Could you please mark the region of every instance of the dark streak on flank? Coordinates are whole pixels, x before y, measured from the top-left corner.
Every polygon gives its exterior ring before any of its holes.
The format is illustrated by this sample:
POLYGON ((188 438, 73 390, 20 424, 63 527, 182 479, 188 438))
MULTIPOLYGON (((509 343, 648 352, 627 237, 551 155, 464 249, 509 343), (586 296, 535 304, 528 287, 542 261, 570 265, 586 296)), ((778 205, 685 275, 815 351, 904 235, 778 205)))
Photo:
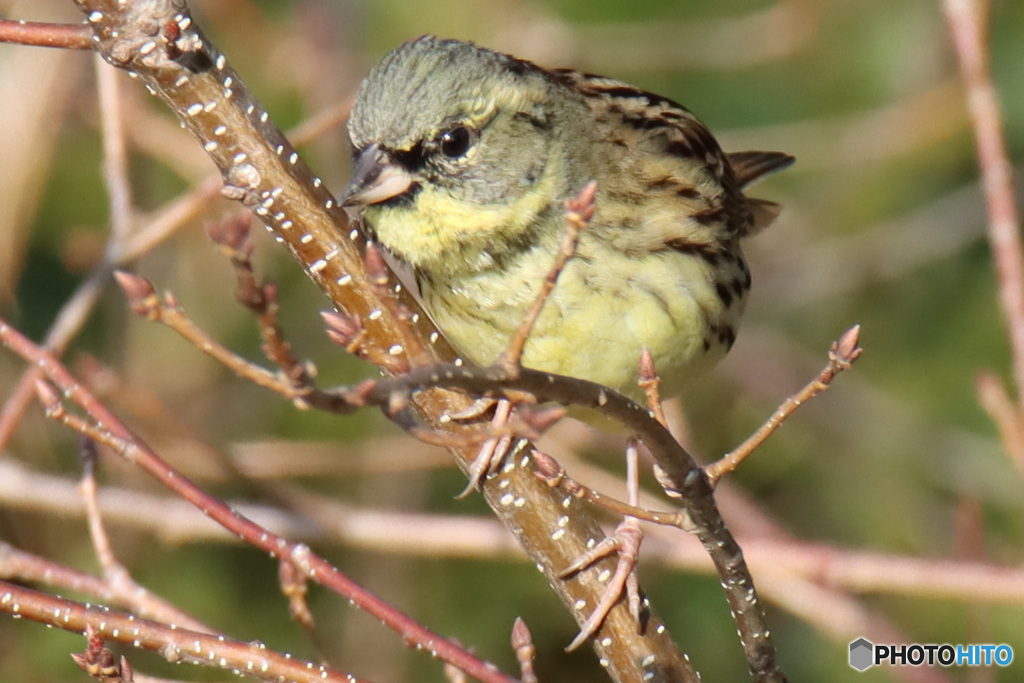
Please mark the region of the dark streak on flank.
POLYGON ((723 305, 727 308, 731 306, 733 300, 733 296, 728 287, 723 282, 716 282, 715 287, 716 292, 723 305))
POLYGON ((721 222, 725 219, 727 212, 725 207, 720 206, 716 207, 712 207, 696 212, 691 215, 691 219, 697 223, 706 226, 714 223, 721 222))
POLYGON ((732 326, 726 324, 713 327, 711 332, 715 334, 719 343, 725 345, 727 349, 731 349, 736 339, 735 331, 732 326))
POLYGON ((687 242, 684 240, 674 240, 665 243, 667 248, 686 254, 690 254, 701 258, 712 267, 716 267, 725 254, 716 248, 708 244, 687 242))
POLYGON ((752 278, 750 270, 745 261, 741 259, 739 263, 742 275, 742 281, 743 287, 747 290, 751 289, 752 283, 752 278))

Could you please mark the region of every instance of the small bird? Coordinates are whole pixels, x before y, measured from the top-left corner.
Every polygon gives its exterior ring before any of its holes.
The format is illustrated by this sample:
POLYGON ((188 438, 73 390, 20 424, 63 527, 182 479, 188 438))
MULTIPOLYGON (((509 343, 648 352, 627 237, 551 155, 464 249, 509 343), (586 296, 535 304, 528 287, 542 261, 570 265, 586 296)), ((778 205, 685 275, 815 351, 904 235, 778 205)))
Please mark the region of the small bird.
POLYGON ((724 153, 705 126, 684 106, 619 81, 565 69, 549 69, 466 42, 425 36, 392 50, 369 74, 360 86, 348 125, 355 160, 351 180, 339 201, 360 210, 364 223, 380 243, 412 269, 426 311, 463 357, 480 366, 492 363, 505 350, 553 263, 565 230, 564 202, 596 179, 595 212, 532 330, 521 359, 525 367, 591 380, 639 399, 637 362, 646 346, 662 380, 663 397, 678 394, 688 379, 721 359, 733 344, 752 280, 740 241, 771 223, 781 210, 776 203, 745 197, 741 190, 752 182, 793 162, 793 157, 777 152, 724 153))

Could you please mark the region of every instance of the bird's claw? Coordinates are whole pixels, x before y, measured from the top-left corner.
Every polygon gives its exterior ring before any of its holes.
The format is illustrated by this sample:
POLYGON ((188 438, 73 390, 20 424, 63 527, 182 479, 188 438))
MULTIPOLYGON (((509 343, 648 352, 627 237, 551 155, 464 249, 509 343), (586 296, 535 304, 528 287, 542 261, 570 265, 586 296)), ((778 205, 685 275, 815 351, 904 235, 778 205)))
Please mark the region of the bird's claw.
MULTIPOLYGON (((504 459, 511 449, 513 437, 508 434, 489 438, 483 445, 471 464, 468 472, 469 480, 465 489, 457 495, 455 499, 462 499, 468 496, 473 490, 477 489, 485 478, 497 471, 504 459)), ((495 412, 491 425, 496 430, 504 426, 508 421, 512 407, 510 402, 505 400, 479 399, 467 410, 471 410, 486 400, 491 402, 473 416, 478 417, 494 406, 495 412)))
POLYGON ((579 556, 564 570, 560 573, 560 577, 564 578, 590 566, 602 558, 615 552, 619 553, 616 569, 596 607, 582 624, 580 632, 565 650, 572 651, 581 645, 599 629, 613 607, 625 592, 629 611, 639 628, 641 624, 641 600, 636 569, 643 536, 639 521, 628 516, 615 530, 612 534, 588 551, 579 556))

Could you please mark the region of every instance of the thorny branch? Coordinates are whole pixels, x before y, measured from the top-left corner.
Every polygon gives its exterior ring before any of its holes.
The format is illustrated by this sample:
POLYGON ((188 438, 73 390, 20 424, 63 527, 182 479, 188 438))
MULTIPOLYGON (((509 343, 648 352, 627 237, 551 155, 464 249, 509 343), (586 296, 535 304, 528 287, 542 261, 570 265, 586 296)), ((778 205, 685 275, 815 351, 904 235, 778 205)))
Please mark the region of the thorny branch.
POLYGON ((751 454, 801 406, 813 397, 827 389, 836 375, 850 368, 862 353, 859 343, 860 326, 856 325, 843 334, 840 338, 830 346, 828 363, 815 379, 810 382, 794 395, 786 399, 783 403, 764 424, 739 446, 719 460, 706 467, 706 472, 713 485, 724 475, 735 470, 743 460, 751 454))
POLYGON ((225 503, 207 493, 169 465, 133 434, 49 353, 0 320, 0 340, 13 351, 42 370, 45 375, 60 391, 42 381, 37 386, 40 398, 50 415, 142 468, 184 499, 190 502, 222 526, 273 557, 286 559, 302 570, 306 577, 345 597, 351 602, 414 642, 419 643, 444 661, 451 663, 482 681, 507 683, 511 680, 493 666, 475 657, 451 641, 438 636, 354 582, 303 544, 289 542, 238 513, 225 503), (89 421, 68 412, 61 401, 62 397, 78 406, 89 416, 89 421))
MULTIPOLYGON (((718 461, 704 468, 709 480, 713 484, 726 474, 733 471, 806 402, 829 387, 832 381, 838 373, 849 369, 863 351, 858 344, 860 327, 855 325, 830 346, 828 365, 810 382, 794 395, 788 398, 758 430, 738 447, 718 461)), ((685 511, 652 511, 606 496, 572 479, 557 461, 545 453, 534 451, 534 458, 538 475, 551 486, 561 488, 574 496, 614 512, 664 526, 672 526, 687 531, 694 531, 693 524, 685 511)), ((660 407, 657 399, 649 400, 649 409, 659 423, 664 424, 655 406, 660 407)), ((669 494, 674 498, 678 495, 671 481, 664 481, 669 494)), ((644 382, 656 385, 657 379, 652 374, 644 382)))
MULTIPOLYGON (((410 360, 409 349, 428 348, 434 359, 456 360, 454 353, 406 291, 389 288, 410 314, 407 320, 394 316, 393 309, 382 302, 363 262, 365 235, 348 221, 318 178, 308 169, 240 79, 188 15, 183 2, 153 0, 124 3, 113 0, 79 0, 95 33, 98 48, 109 62, 136 75, 175 112, 221 170, 226 183, 223 193, 248 205, 291 250, 315 282, 347 318, 360 323, 359 349, 395 359, 399 367, 410 360)), ((556 543, 551 534, 566 513, 557 494, 520 467, 510 467, 484 485, 483 496, 507 526, 515 531, 529 554, 543 568, 563 602, 581 619, 580 605, 587 605, 600 594, 599 567, 567 583, 557 579, 557 569, 583 550, 588 542, 601 536, 598 525, 589 515, 574 515, 556 543), (506 500, 525 501, 522 505, 507 505, 506 500)), ((641 663, 692 681, 696 674, 655 616, 647 633, 637 635, 625 610, 615 609, 594 644, 613 679, 643 677, 641 663)), ((413 401, 431 426, 457 431, 461 426, 445 423, 443 417, 467 407, 464 397, 441 390, 417 393, 413 401)), ((452 447, 461 467, 467 468, 476 454, 470 447, 452 447)))
MULTIPOLYGON (((753 589, 742 565, 742 557, 721 521, 711 496, 712 481, 706 479, 689 456, 670 436, 652 431, 647 434, 652 452, 658 451, 662 458, 659 462, 677 492, 682 494, 702 540, 722 572, 728 564, 738 575, 723 574, 723 579, 740 577, 733 585, 740 587, 745 602, 753 604, 756 611, 761 610, 756 600, 750 600, 753 589)), ((269 194, 262 194, 263 183, 271 175, 264 176, 261 162, 254 165, 240 161, 235 149, 225 149, 227 155, 233 154, 231 163, 222 167, 229 184, 226 193, 241 199, 254 208, 260 216, 284 235, 293 224, 289 211, 271 212, 269 199, 279 200, 284 194, 279 185, 269 194)), ((543 381, 556 387, 550 391, 562 396, 584 396, 583 402, 599 406, 619 403, 628 399, 613 396, 603 388, 573 386, 574 379, 561 378, 553 383, 550 376, 522 377, 518 368, 510 370, 506 366, 504 375, 487 373, 495 368, 484 369, 484 381, 504 383, 500 390, 503 396, 514 396, 520 401, 524 392, 539 397, 548 395, 534 382, 543 381), (522 387, 516 384, 521 380, 526 381, 522 387)), ((182 21, 182 14, 177 14, 172 23, 156 24, 162 27, 161 38, 166 41, 166 55, 171 61, 198 74, 216 63, 218 71, 225 71, 219 57, 189 22, 182 21)), ((369 273, 369 291, 375 291, 378 299, 375 303, 386 302, 381 308, 371 308, 370 312, 378 315, 383 309, 388 315, 366 316, 369 321, 384 319, 397 324, 394 329, 404 334, 405 343, 388 347, 391 355, 403 355, 407 358, 420 357, 422 349, 435 348, 436 338, 430 338, 429 343, 425 342, 426 335, 408 335, 409 331, 429 324, 410 306, 403 309, 406 304, 394 305, 390 298, 381 296, 381 287, 387 282, 387 276, 380 277, 369 273)), ((386 398, 374 391, 387 391, 387 383, 376 383, 373 387, 367 384, 340 392, 340 396, 347 402, 355 396, 361 402, 377 402, 392 418, 399 418, 407 425, 411 416, 410 403, 394 389, 388 392, 386 398)), ((748 651, 752 669, 760 680, 773 680, 781 675, 775 668, 774 651, 764 629, 744 632, 762 635, 757 643, 745 641, 748 651)), ((294 241, 289 243, 316 281, 329 290, 327 283, 334 277, 328 273, 335 269, 330 257, 342 250, 337 248, 322 251, 324 246, 335 246, 332 242, 318 245, 320 257, 314 260, 302 254, 302 249, 294 241)), ((424 393, 429 388, 468 385, 479 379, 460 372, 459 365, 437 366, 429 369, 444 374, 440 381, 427 381, 403 390, 409 399, 424 393)), ((141 43, 132 44, 130 36, 125 43, 107 45, 107 58, 118 65, 127 67, 145 76, 147 69, 155 64, 145 64, 145 60, 133 61, 133 50, 140 47, 141 43)), ((150 81, 164 97, 181 111, 189 103, 175 96, 173 90, 184 85, 179 81, 168 87, 169 80, 162 80, 162 76, 154 74, 150 81)), ((306 187, 320 188, 319 181, 314 180, 295 158, 288 154, 292 149, 285 144, 278 146, 278 155, 290 159, 291 166, 306 187)), ((730 600, 741 624, 741 630, 751 625, 757 616, 730 592, 730 600)), ((529 327, 544 301, 542 295, 538 300, 537 312, 529 317, 509 356, 517 359, 529 333, 529 327)), ((338 285, 347 286, 360 279, 360 268, 356 267, 334 279, 338 285)), ((311 383, 310 378, 300 372, 293 377, 288 373, 296 387, 296 399, 311 383)), ((129 440, 126 435, 115 435, 105 443, 127 451, 140 445, 125 445, 129 440)), ((363 320, 357 312, 360 306, 343 306, 350 315, 349 320, 354 320, 357 328, 362 332, 363 320)), ((645 411, 634 405, 619 408, 623 415, 631 416, 629 424, 645 411)), ((287 357, 272 356, 283 368, 301 368, 300 364, 287 357)), ((81 2, 83 6, 102 8, 109 15, 118 11, 108 3, 99 2, 93 3, 81 2)), ((107 25, 97 26, 101 38, 115 42, 122 37, 111 34, 107 25)), ((158 17, 162 6, 160 2, 146 3, 141 2, 137 4, 158 17)), ((264 336, 269 346, 275 330, 261 324, 264 336)), ((242 85, 237 81, 235 97, 243 102, 254 103, 242 96, 242 85)), ((190 125, 198 137, 204 139, 203 124, 190 125)), ((268 140, 278 141, 273 131, 264 127, 262 131, 268 140)), ((464 386, 462 390, 482 394, 493 393, 493 389, 478 392, 464 386)), ((362 236, 352 232, 352 242, 358 246, 362 236)), ((330 214, 333 208, 329 199, 323 205, 330 214)), ((173 309, 177 308, 172 298, 164 308, 173 309)), ((182 8, 179 4, 164 5, 176 11, 182 8)), ((278 339, 275 348, 284 348, 282 340, 278 339)), ((405 370, 409 365, 403 367, 399 364, 391 367, 405 370)), ((156 296, 151 291, 141 298, 156 296)), ((553 269, 556 279, 560 267, 553 269)), ((555 284, 552 278, 548 291, 555 284)), ((152 42, 152 36, 146 36, 146 40, 152 42)), ((148 310, 160 310, 159 305, 148 310)), ((95 406, 86 409, 91 414, 95 406)), ((435 411, 433 417, 444 413, 435 411)), ((306 240, 297 240, 305 246, 306 240)), ((132 452, 138 458, 141 452, 132 452)), ((273 383, 266 380, 265 387, 273 383)), ((142 54, 150 55, 150 49, 142 54)), ((339 216, 334 212, 333 216, 336 220, 339 216)), ((208 147, 214 157, 218 156, 208 147)), ((303 233, 304 238, 312 233, 303 233)), ((272 312, 265 311, 271 318, 272 312)), ((428 423, 431 416, 428 409, 428 423)), ((221 138, 220 143, 228 142, 221 138)), ((104 23, 94 19, 97 24, 104 23)), ((225 360, 231 360, 224 354, 225 360)), ((340 297, 336 302, 347 297, 340 297)))

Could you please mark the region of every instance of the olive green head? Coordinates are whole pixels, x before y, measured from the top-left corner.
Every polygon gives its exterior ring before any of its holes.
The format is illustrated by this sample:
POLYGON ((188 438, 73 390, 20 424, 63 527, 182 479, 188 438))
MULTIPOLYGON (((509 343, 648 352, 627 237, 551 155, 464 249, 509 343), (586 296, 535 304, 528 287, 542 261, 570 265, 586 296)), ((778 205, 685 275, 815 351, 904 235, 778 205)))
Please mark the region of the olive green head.
POLYGON ((360 86, 348 128, 356 157, 351 181, 341 199, 344 204, 363 207, 363 215, 384 243, 416 266, 430 267, 428 261, 454 256, 453 248, 472 261, 473 254, 517 235, 528 228, 555 198, 567 195, 566 145, 579 138, 565 131, 583 120, 583 103, 534 64, 463 42, 426 36, 391 51, 369 74, 360 86))

